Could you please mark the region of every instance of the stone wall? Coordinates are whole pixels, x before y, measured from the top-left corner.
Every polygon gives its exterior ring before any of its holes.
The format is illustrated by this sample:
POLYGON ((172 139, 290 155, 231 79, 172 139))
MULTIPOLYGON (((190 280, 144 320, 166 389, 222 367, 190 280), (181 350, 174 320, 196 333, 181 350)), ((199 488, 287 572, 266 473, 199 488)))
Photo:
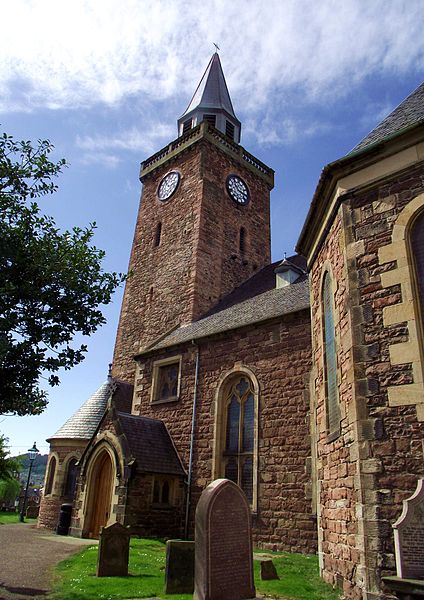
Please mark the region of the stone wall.
POLYGON ((132 532, 144 537, 179 538, 183 537, 184 527, 184 516, 185 486, 181 477, 159 476, 167 479, 171 484, 171 500, 168 504, 152 503, 152 496, 155 474, 139 474, 128 483, 128 501, 126 509, 125 525, 131 526, 132 532))
POLYGON ((418 404, 407 389, 422 383, 422 371, 415 366, 421 363, 419 353, 403 352, 403 359, 396 350, 412 340, 406 308, 403 317, 388 319, 397 304, 401 309, 411 285, 411 267, 406 256, 396 255, 385 250, 396 240, 399 216, 424 190, 423 167, 403 172, 374 185, 364 186, 345 196, 311 271, 311 283, 314 375, 312 384, 316 416, 318 502, 323 576, 328 582, 340 584, 347 598, 382 598, 381 576, 395 572, 392 526, 401 513, 402 501, 415 490, 417 478, 424 474, 423 445, 424 423, 417 411, 418 404), (333 273, 341 414, 341 435, 331 443, 326 437, 322 334, 322 323, 320 297, 323 273, 328 268, 333 273), (402 277, 397 283, 395 274, 401 266, 402 277))
POLYGON ((196 319, 226 294, 270 261, 269 185, 240 158, 228 154, 206 139, 202 139, 185 150, 162 162, 144 178, 144 187, 135 232, 129 267, 130 276, 126 284, 114 354, 113 375, 132 384, 135 370, 133 356, 150 342, 176 325, 196 319), (233 172, 240 174, 249 185, 252 200, 247 207, 237 206, 229 197, 225 189, 226 176, 233 172), (157 189, 161 180, 169 170, 176 170, 182 175, 178 189, 167 202, 160 202, 157 197, 157 189), (242 254, 239 250, 239 232, 242 225, 246 231, 246 248, 242 254), (157 223, 161 223, 160 245, 155 246, 157 223))
MULTIPOLYGON (((258 432, 258 498, 253 520, 253 534, 255 543, 267 549, 316 552, 316 527, 311 508, 310 483, 310 452, 308 378, 311 365, 309 311, 302 311, 285 317, 280 321, 269 322, 231 332, 199 343, 199 380, 197 394, 198 401, 196 418, 191 513, 191 528, 196 504, 203 489, 220 473, 214 473, 214 447, 217 433, 215 427, 217 391, 226 373, 249 370, 257 381, 259 388, 258 432)), ((161 419, 165 422, 187 470, 188 464, 194 385, 196 347, 190 343, 183 347, 143 358, 137 367, 134 406, 134 412, 161 419), (153 361, 182 353, 181 390, 179 402, 155 405, 150 403, 150 395, 153 361)))
POLYGON ((55 456, 56 462, 56 466, 52 489, 50 494, 43 494, 40 503, 40 510, 38 520, 38 527, 52 529, 56 529, 58 524, 60 509, 62 503, 72 503, 74 498, 64 497, 65 480, 67 472, 67 465, 72 458, 80 459, 87 440, 62 440, 58 439, 51 441, 49 459, 46 470, 44 489, 49 475, 51 457, 55 456))

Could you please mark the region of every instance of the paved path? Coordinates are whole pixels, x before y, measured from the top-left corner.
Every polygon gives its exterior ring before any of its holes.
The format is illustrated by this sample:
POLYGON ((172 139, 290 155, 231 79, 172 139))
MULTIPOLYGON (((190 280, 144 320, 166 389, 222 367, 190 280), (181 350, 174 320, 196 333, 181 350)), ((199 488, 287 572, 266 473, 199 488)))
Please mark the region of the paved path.
POLYGON ((37 529, 35 525, 26 523, 20 524, 0 524, 0 600, 13 600, 46 599, 49 590, 53 572, 53 567, 60 561, 81 550, 83 546, 94 544, 93 540, 85 540, 63 536, 58 536, 42 529, 37 529))

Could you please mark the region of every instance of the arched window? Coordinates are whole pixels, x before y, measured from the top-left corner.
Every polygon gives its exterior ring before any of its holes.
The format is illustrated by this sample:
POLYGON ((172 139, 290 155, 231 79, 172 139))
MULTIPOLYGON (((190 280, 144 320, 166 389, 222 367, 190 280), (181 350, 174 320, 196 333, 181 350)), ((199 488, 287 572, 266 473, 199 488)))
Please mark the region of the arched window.
POLYGON ((44 494, 47 495, 52 493, 54 479, 55 475, 56 467, 56 459, 53 455, 50 460, 49 464, 48 473, 46 480, 46 484, 44 494))
POLYGON ((224 476, 238 484, 244 491, 249 502, 253 503, 254 459, 254 452, 255 442, 254 438, 255 424, 255 410, 254 391, 251 381, 245 376, 241 375, 232 381, 231 385, 227 388, 224 398, 224 407, 225 430, 223 438, 222 469, 224 476))
POLYGON ((323 330, 325 377, 326 407, 327 423, 327 430, 330 437, 335 438, 340 432, 340 409, 338 395, 337 372, 337 358, 335 332, 334 311, 332 285, 332 281, 328 271, 324 276, 322 292, 323 316, 323 330))
POLYGON ((157 247, 160 245, 161 238, 162 224, 163 223, 159 222, 156 227, 155 238, 154 244, 156 248, 157 247))
POLYGON ((159 476, 155 476, 153 484, 153 489, 152 500, 153 504, 162 504, 167 505, 172 504, 171 500, 172 490, 172 480, 159 476))
POLYGON ((77 459, 74 458, 69 461, 67 471, 64 490, 64 496, 69 497, 73 497, 75 492, 76 483, 77 477, 77 459))
MULTIPOLYGON (((411 252, 415 268, 415 283, 417 291, 418 308, 420 315, 421 327, 424 328, 424 211, 422 211, 415 220, 412 226, 410 234, 410 242, 411 252)), ((423 328, 421 333, 424 333, 423 328)))

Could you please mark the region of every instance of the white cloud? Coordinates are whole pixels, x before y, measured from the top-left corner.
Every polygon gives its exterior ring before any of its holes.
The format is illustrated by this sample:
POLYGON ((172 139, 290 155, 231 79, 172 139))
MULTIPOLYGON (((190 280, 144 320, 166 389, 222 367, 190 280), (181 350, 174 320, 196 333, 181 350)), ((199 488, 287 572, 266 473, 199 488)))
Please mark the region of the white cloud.
POLYGON ((175 132, 173 128, 162 123, 149 123, 149 128, 142 131, 134 127, 110 136, 104 135, 76 137, 76 146, 85 151, 87 155, 94 156, 109 151, 120 151, 124 150, 144 153, 149 154, 161 147, 161 143, 165 144, 172 136, 175 132))
POLYGON ((377 72, 419 69, 424 66, 424 37, 422 33, 422 0, 374 0, 368 3, 361 0, 324 0, 319 3, 314 0, 211 0, 203 5, 197 0, 78 0, 66 3, 55 0, 15 0, 2 6, 3 27, 0 42, 0 106, 4 110, 33 110, 38 107, 59 108, 90 107, 99 103, 113 105, 132 95, 154 101, 178 95, 188 100, 213 49, 212 41, 219 44, 229 87, 235 100, 242 97, 246 115, 254 117, 276 92, 282 96, 286 90, 303 90, 305 100, 342 96, 348 88, 377 72))

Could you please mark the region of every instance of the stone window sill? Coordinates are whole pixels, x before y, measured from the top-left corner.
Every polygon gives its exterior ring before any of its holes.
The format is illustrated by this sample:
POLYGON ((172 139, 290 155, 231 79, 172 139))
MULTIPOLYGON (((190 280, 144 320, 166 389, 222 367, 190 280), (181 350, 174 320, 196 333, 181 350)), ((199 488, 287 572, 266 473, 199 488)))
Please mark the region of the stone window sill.
POLYGON ((168 398, 164 399, 161 399, 155 400, 151 402, 151 405, 163 404, 170 403, 174 403, 178 401, 179 401, 179 397, 177 396, 168 398))
POLYGON ((341 433, 339 429, 336 430, 327 434, 326 441, 326 443, 330 443, 334 441, 339 437, 341 433))

